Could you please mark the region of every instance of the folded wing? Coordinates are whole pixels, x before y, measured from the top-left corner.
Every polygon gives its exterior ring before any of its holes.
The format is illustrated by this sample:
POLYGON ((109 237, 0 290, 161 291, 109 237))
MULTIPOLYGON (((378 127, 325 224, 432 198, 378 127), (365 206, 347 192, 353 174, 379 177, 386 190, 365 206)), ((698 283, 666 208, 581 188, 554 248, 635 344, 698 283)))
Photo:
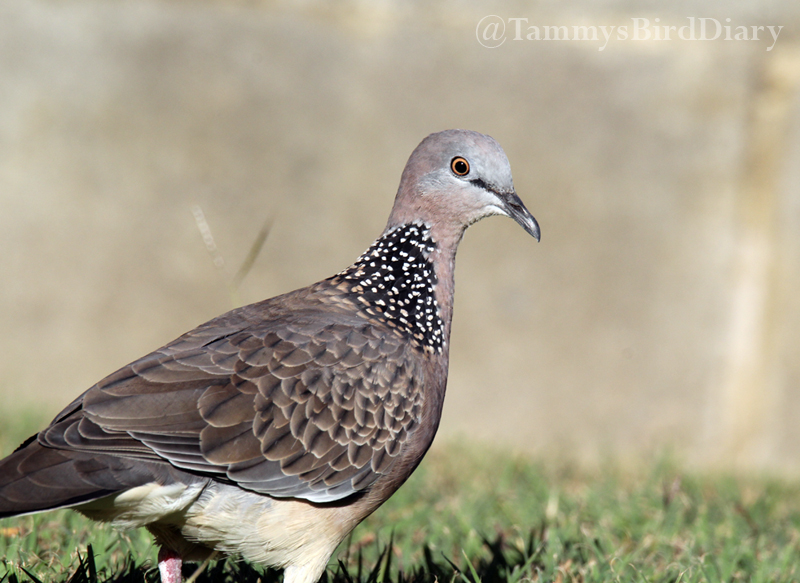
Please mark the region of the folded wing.
MULTIPOLYGON (((294 497, 316 502, 336 501, 366 488, 389 469, 420 421, 422 374, 412 348, 402 335, 362 319, 326 316, 323 321, 300 311, 282 319, 253 326, 204 326, 117 371, 87 391, 37 437, 42 451, 67 463, 75 456, 99 460, 113 458, 133 472, 165 462, 190 474, 214 477, 253 491, 279 497, 294 497)), ((137 480, 118 480, 120 485, 137 480)), ((58 471, 48 474, 56 480, 58 471)))

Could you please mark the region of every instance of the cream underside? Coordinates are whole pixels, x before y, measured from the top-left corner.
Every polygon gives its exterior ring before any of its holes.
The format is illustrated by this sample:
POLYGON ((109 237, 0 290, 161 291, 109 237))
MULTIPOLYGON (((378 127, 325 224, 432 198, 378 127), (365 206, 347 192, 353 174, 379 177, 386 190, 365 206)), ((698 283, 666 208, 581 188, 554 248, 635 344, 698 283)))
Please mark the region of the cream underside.
POLYGON ((298 500, 276 499, 246 491, 234 486, 209 481, 190 485, 178 484, 163 486, 154 482, 75 508, 92 519, 108 522, 121 529, 147 527, 188 558, 198 558, 213 549, 260 564, 286 568, 285 579, 286 583, 314 583, 324 570, 331 554, 351 528, 339 508, 320 507, 298 500))

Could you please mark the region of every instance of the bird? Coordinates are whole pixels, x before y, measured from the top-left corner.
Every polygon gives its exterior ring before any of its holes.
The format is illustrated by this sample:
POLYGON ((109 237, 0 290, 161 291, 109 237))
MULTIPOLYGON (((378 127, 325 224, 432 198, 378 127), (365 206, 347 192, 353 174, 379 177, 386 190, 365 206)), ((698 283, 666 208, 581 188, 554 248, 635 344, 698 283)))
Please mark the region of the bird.
POLYGON ((226 312, 107 376, 66 406, 45 429, 28 439, 0 463, 0 518, 66 508, 123 529, 147 528, 159 546, 158 563, 162 583, 180 583, 182 563, 228 555, 284 570, 285 583, 313 583, 320 578, 338 544, 406 481, 425 455, 439 426, 448 374, 456 250, 468 225, 493 214, 510 217, 539 242, 540 226, 515 192, 509 160, 497 140, 470 130, 447 130, 426 136, 407 160, 385 230, 353 264, 333 276, 300 289, 226 312))

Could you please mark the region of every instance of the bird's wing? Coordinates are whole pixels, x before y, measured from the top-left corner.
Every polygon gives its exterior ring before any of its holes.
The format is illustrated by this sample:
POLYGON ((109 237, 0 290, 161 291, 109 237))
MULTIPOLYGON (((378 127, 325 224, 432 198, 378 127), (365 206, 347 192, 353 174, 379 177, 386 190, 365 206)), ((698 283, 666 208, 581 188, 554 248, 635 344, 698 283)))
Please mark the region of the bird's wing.
POLYGON ((39 435, 40 443, 52 447, 148 461, 165 460, 177 468, 233 482, 244 488, 273 496, 302 498, 315 502, 335 501, 361 490, 389 471, 401 448, 420 423, 422 403, 422 370, 410 344, 398 333, 364 320, 321 318, 299 312, 278 320, 246 327, 203 326, 159 350, 124 367, 88 390, 39 435))

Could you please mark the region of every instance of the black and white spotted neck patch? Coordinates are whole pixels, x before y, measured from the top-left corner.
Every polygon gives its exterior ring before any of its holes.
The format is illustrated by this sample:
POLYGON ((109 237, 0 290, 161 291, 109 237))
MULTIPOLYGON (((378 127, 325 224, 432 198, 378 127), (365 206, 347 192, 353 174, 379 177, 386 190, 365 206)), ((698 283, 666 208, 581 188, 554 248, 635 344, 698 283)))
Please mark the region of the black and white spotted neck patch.
POLYGON ((436 247, 427 226, 420 223, 410 223, 396 227, 379 238, 358 258, 354 264, 337 276, 352 284, 350 291, 358 295, 357 300, 368 314, 383 316, 394 327, 409 335, 425 348, 441 353, 444 342, 444 327, 434 293, 437 277, 429 257, 436 247))

